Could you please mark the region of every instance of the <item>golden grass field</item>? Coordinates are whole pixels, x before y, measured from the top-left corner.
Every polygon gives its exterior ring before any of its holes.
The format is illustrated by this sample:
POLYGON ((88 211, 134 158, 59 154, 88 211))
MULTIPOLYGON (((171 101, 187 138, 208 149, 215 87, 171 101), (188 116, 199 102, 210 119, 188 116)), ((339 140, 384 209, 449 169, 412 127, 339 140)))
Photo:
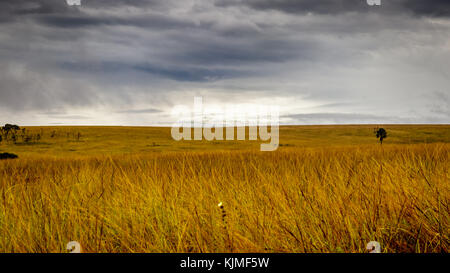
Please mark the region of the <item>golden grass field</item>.
POLYGON ((40 135, 39 141, 3 141, 0 145, 0 152, 10 152, 20 155, 18 159, 0 161, 0 252, 65 252, 67 242, 74 240, 80 242, 84 252, 364 252, 368 241, 379 241, 383 252, 449 252, 450 192, 449 156, 450 152, 450 125, 385 125, 388 137, 381 146, 373 134, 373 125, 348 126, 289 126, 280 128, 280 148, 273 152, 259 152, 259 141, 173 141, 170 135, 170 128, 133 127, 27 127, 27 134, 40 135), (223 212, 217 205, 223 203, 223 212))

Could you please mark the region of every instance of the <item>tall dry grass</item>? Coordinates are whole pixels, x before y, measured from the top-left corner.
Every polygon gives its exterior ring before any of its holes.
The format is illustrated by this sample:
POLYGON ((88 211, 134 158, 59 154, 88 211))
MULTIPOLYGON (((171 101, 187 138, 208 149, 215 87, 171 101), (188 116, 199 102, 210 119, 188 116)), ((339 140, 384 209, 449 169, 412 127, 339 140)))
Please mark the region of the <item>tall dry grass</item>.
POLYGON ((448 252, 450 211, 449 143, 407 145, 306 148, 294 148, 268 153, 244 151, 155 154, 79 157, 64 159, 47 156, 29 156, 13 161, 0 161, 0 252, 63 252, 68 241, 78 240, 86 252, 363 252, 368 241, 379 241, 384 252, 448 252), (221 209, 216 205, 223 202, 226 220, 221 209))

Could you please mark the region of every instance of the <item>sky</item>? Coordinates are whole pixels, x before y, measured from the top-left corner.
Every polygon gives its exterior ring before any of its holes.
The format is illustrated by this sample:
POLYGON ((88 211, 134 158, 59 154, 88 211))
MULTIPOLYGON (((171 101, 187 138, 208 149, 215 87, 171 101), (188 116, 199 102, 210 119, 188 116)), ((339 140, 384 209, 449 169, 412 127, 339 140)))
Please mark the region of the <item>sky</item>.
POLYGON ((0 0, 0 123, 13 123, 21 125, 128 125, 143 126, 170 125, 177 119, 172 110, 180 105, 192 107, 195 96, 202 96, 204 105, 274 105, 279 107, 281 124, 368 124, 417 123, 450 124, 450 0, 381 0, 381 6, 370 6, 363 0, 81 0, 81 6, 69 6, 65 0, 0 0))

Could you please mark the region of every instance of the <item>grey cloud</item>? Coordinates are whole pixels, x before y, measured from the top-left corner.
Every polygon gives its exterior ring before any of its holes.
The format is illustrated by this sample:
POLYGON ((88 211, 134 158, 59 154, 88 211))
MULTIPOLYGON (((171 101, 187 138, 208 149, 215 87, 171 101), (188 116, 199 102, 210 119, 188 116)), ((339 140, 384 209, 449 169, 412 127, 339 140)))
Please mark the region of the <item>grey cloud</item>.
POLYGON ((247 76, 251 74, 251 72, 247 72, 241 69, 236 68, 224 69, 209 67, 192 67, 185 65, 177 65, 159 64, 139 63, 135 64, 129 63, 112 63, 108 62, 96 63, 90 63, 86 62, 80 63, 70 63, 66 62, 61 64, 60 67, 71 72, 76 72, 85 75, 91 73, 110 75, 113 77, 120 77, 124 75, 130 76, 134 74, 136 77, 138 72, 182 82, 208 82, 231 78, 237 78, 247 76))
POLYGON ((296 124, 339 124, 343 123, 350 124, 366 124, 389 123, 409 123, 414 122, 414 119, 409 118, 395 117, 386 116, 380 115, 373 115, 361 113, 309 113, 307 114, 294 114, 282 116, 282 118, 288 118, 292 122, 296 124))
POLYGON ((0 107, 2 110, 15 111, 42 109, 50 111, 56 108, 62 108, 65 106, 86 106, 90 105, 97 100, 97 94, 81 81, 76 79, 66 78, 61 78, 56 74, 41 67, 40 69, 21 64, 5 63, 0 69, 0 107))
POLYGON ((354 103, 348 102, 338 102, 334 103, 329 103, 317 106, 321 108, 326 108, 349 107, 357 105, 357 103, 353 102, 354 103))
POLYGON ((366 119, 386 118, 386 116, 381 116, 365 114, 351 113, 308 113, 304 114, 294 114, 283 116, 286 117, 298 119, 309 119, 313 118, 326 119, 335 118, 339 119, 351 117, 351 118, 366 119))
POLYGON ((450 94, 444 92, 436 91, 431 94, 431 97, 435 99, 434 100, 435 102, 431 105, 430 106, 430 111, 439 115, 443 115, 444 116, 450 120, 450 94))
POLYGON ((72 120, 87 120, 91 119, 91 117, 79 115, 51 115, 50 118, 55 119, 72 120))
POLYGON ((147 109, 133 109, 117 111, 116 113, 120 113, 135 114, 148 114, 161 113, 164 111, 157 109, 153 108, 149 108, 147 109))

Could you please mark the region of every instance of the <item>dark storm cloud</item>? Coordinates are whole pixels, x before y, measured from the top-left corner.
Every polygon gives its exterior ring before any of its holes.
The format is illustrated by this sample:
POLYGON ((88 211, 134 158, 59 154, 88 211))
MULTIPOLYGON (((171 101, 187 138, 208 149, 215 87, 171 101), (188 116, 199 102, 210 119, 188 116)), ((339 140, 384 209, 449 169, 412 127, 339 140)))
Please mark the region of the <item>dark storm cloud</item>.
POLYGON ((165 77, 178 81, 198 82, 202 82, 215 81, 220 79, 233 78, 247 76, 246 73, 243 73, 236 69, 224 69, 202 68, 187 68, 167 67, 157 66, 149 64, 144 64, 142 65, 136 65, 135 69, 148 73, 165 77))
POLYGON ((0 23, 4 23, 26 19, 30 16, 44 16, 54 14, 59 14, 78 13, 77 7, 72 7, 67 5, 65 1, 61 0, 15 0, 9 1, 5 0, 0 2, 0 23))
POLYGON ((450 16, 450 1, 446 0, 381 0, 381 6, 377 7, 369 6, 365 0, 215 0, 217 6, 225 7, 234 6, 244 6, 258 10, 276 10, 288 13, 305 14, 303 13, 326 14, 336 14, 352 12, 377 12, 394 14, 397 13, 408 13, 421 16, 450 16))
MULTIPOLYGON (((327 14, 335 14, 351 12, 373 12, 374 8, 368 5, 365 0, 215 0, 215 5, 219 7, 240 6, 244 6, 259 10, 276 10, 288 13, 304 13, 327 14)), ((12 1, 0 1, 0 13, 3 17, 7 15, 48 14, 72 13, 80 9, 75 6, 68 6, 64 0, 16 0, 12 1)), ((375 10, 382 12, 403 12, 427 16, 450 16, 450 1, 446 0, 382 0, 382 7, 376 7, 375 10)), ((134 7, 143 9, 162 10, 166 10, 175 6, 174 2, 165 0, 117 0, 113 1, 105 0, 82 0, 82 6, 87 8, 102 9, 134 7)))
POLYGON ((305 13, 330 14, 343 13, 353 11, 366 11, 370 9, 365 1, 366 0, 274 0, 215 0, 216 5, 224 7, 235 6, 245 6, 259 10, 276 10, 289 13, 305 13))
MULTIPOLYGON (((12 0, 10 1, 0 1, 0 23, 12 21, 25 18, 32 16, 36 17, 43 22, 49 24, 55 24, 55 26, 74 26, 99 24, 103 23, 108 24, 116 23, 133 24, 133 20, 136 24, 143 24, 142 19, 118 20, 111 18, 102 21, 100 18, 87 17, 79 6, 68 6, 65 0, 12 0), (63 17, 68 15, 68 19, 63 17)), ((138 8, 144 8, 156 10, 166 10, 168 1, 160 0, 81 0, 82 7, 100 10, 104 9, 133 7, 138 8)))
POLYGON ((12 15, 40 14, 46 14, 63 13, 74 9, 67 5, 65 1, 55 0, 47 0, 43 1, 35 0, 15 0, 11 1, 0 1, 0 14, 5 15, 7 14, 12 15))
POLYGON ((200 93, 224 101, 229 100, 232 93, 249 100, 284 97, 289 104, 299 97, 322 106, 314 109, 315 114, 296 114, 295 109, 289 118, 298 122, 342 122, 351 121, 370 122, 406 114, 411 108, 416 111, 416 117, 428 117, 421 120, 448 119, 448 83, 429 69, 439 62, 444 69, 448 66, 448 32, 449 1, 382 0, 382 7, 369 7, 364 0, 218 0, 214 1, 204 0, 81 0, 81 6, 68 6, 64 0, 16 0, 0 2, 0 111, 61 112, 61 115, 47 115, 51 120, 89 117, 84 113, 72 113, 70 109, 87 108, 89 114, 105 107, 113 113, 138 117, 167 111, 159 102, 171 105, 182 103, 192 94, 200 93), (430 98, 426 106, 419 94, 427 91, 430 86, 443 92, 430 98), (399 113, 383 114, 395 108, 399 113), (351 104, 343 104, 339 101, 357 101, 351 104), (408 93, 402 96, 393 94, 402 92, 408 93), (384 109, 377 115, 375 109, 384 109))
MULTIPOLYGON (((0 2, 1 13, 22 15, 29 14, 50 14, 68 12, 72 12, 79 9, 79 6, 71 6, 67 5, 66 0, 4 0, 0 2)), ((113 0, 115 1, 107 0, 81 0, 82 5, 83 7, 98 8, 125 7, 152 8, 165 7, 168 1, 162 0, 113 0)))
POLYGON ((407 0, 402 2, 402 7, 406 10, 410 11, 417 15, 445 17, 450 17, 450 1, 446 0, 429 0, 425 1, 421 0, 407 0))
POLYGON ((202 40, 208 37, 193 37, 188 35, 182 34, 174 38, 185 45, 185 49, 173 53, 171 57, 181 62, 185 62, 197 64, 209 65, 236 65, 250 63, 261 63, 268 62, 280 63, 295 59, 308 59, 317 53, 318 46, 312 41, 298 39, 296 40, 289 37, 282 37, 272 36, 269 32, 262 34, 255 34, 242 37, 235 37, 232 39, 220 36, 212 37, 208 40, 202 40))
POLYGON ((164 6, 171 1, 163 0, 113 0, 115 1, 107 0, 82 0, 82 4, 89 7, 99 7, 103 8, 108 7, 126 6, 131 7, 150 7, 154 8, 157 7, 164 6))
POLYGON ((153 14, 152 16, 136 16, 130 17, 108 16, 104 16, 72 15, 51 15, 39 18, 37 18, 38 22, 42 23, 48 26, 53 27, 68 28, 93 27, 105 25, 106 26, 112 26, 116 25, 141 27, 145 28, 166 29, 183 29, 195 26, 190 22, 185 20, 177 20, 177 19, 162 15, 153 14))

